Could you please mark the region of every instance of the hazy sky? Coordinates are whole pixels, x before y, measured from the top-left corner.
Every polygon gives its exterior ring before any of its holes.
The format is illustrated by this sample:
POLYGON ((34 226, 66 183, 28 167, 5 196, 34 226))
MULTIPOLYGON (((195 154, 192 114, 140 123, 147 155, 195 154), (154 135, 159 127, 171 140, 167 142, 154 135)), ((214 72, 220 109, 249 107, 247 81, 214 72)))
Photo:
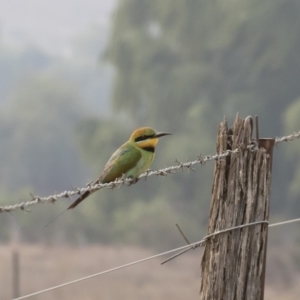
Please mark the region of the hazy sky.
POLYGON ((7 44, 19 46, 35 45, 52 54, 61 55, 67 54, 70 49, 73 38, 86 30, 93 25, 109 26, 111 14, 117 0, 23 0, 0 0, 0 42, 7 44))

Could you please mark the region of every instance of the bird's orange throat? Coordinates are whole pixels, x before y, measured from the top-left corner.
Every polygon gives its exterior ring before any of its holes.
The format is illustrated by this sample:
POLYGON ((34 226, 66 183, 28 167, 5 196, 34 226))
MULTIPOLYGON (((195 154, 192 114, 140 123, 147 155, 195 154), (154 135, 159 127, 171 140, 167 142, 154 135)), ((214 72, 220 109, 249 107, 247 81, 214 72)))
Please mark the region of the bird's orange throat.
POLYGON ((150 138, 152 139, 147 139, 143 141, 137 142, 136 144, 139 148, 149 151, 152 149, 154 150, 150 152, 154 152, 155 146, 156 146, 158 142, 158 138, 150 138))

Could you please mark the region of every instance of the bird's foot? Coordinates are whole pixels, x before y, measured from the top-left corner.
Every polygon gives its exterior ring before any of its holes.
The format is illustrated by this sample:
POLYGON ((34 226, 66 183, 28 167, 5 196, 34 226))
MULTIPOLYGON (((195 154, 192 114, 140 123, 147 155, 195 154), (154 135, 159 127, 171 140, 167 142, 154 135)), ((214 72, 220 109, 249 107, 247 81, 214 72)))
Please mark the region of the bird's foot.
POLYGON ((130 177, 127 179, 131 179, 131 181, 126 181, 126 185, 129 186, 130 186, 138 182, 139 179, 138 178, 134 178, 130 177))

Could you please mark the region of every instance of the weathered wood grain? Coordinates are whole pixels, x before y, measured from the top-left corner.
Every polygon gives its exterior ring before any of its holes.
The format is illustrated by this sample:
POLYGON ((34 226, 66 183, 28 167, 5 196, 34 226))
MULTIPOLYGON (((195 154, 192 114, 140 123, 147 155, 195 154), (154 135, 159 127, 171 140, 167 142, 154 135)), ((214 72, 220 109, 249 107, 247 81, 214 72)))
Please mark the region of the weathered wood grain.
MULTIPOLYGON (((217 141, 217 153, 239 147, 242 151, 215 162, 214 176, 212 190, 212 196, 208 229, 208 234, 227 228, 261 220, 269 220, 269 207, 271 176, 272 148, 268 147, 268 152, 263 147, 252 151, 246 148, 252 142, 251 135, 251 119, 242 120, 237 116, 232 129, 228 129, 226 119, 219 125, 217 141)), ((202 274, 201 279, 200 300, 258 300, 263 299, 265 270, 265 261, 267 246, 267 238, 268 228, 267 224, 261 224, 219 235, 207 241, 201 265, 202 274)), ((264 141, 260 141, 259 146, 264 145, 264 141)))

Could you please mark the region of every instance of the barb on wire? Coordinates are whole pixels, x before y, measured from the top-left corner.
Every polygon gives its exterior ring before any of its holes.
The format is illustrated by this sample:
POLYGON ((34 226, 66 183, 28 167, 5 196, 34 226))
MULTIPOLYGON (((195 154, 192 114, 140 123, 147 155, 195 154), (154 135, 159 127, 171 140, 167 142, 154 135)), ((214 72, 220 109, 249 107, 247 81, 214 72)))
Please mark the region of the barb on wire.
MULTIPOLYGON (((20 203, 11 205, 4 206, 0 206, 0 212, 11 212, 20 209, 28 212, 28 207, 40 203, 55 203, 58 199, 65 198, 71 198, 75 195, 80 195, 87 191, 93 192, 103 188, 107 188, 112 189, 116 187, 120 187, 124 185, 130 185, 135 183, 139 180, 134 181, 130 179, 123 177, 112 182, 103 184, 96 184, 92 181, 87 184, 85 188, 74 188, 70 191, 65 191, 60 193, 45 197, 36 196, 32 196, 32 199, 28 201, 24 201, 20 203)), ((176 165, 157 170, 156 171, 150 170, 147 171, 141 175, 140 175, 138 179, 145 178, 155 175, 158 176, 166 176, 169 174, 174 174, 177 170, 186 168, 194 171, 193 166, 197 164, 203 165, 209 161, 221 159, 235 153, 238 153, 241 149, 237 148, 233 150, 228 150, 220 154, 209 155, 203 156, 198 156, 196 160, 183 163, 176 159, 176 165)), ((286 136, 276 138, 275 143, 277 144, 284 141, 291 141, 295 139, 300 138, 300 131, 291 134, 286 136)), ((252 152, 254 150, 250 144, 248 147, 252 152)))
POLYGON ((296 218, 298 219, 294 219, 276 223, 272 224, 269 225, 269 222, 265 220, 263 221, 259 221, 251 223, 245 224, 231 228, 226 229, 219 231, 213 233, 204 237, 202 240, 197 243, 195 243, 191 244, 186 237, 181 229, 177 223, 176 226, 183 237, 187 243, 190 247, 183 250, 168 258, 161 263, 162 264, 163 264, 187 252, 192 249, 193 250, 199 247, 205 246, 206 241, 211 237, 226 232, 235 230, 240 229, 254 225, 261 224, 268 224, 268 227, 272 227, 279 226, 291 223, 300 222, 300 218, 296 218))
POLYGON ((231 231, 248 227, 261 224, 267 224, 268 226, 269 222, 266 220, 261 220, 263 221, 258 221, 241 225, 229 228, 223 230, 217 231, 204 237, 202 240, 197 243, 190 244, 186 237, 183 233, 177 223, 176 225, 177 227, 180 232, 190 247, 179 252, 163 261, 161 264, 163 264, 187 252, 192 249, 194 250, 195 249, 199 247, 205 246, 206 243, 209 238, 231 231))

